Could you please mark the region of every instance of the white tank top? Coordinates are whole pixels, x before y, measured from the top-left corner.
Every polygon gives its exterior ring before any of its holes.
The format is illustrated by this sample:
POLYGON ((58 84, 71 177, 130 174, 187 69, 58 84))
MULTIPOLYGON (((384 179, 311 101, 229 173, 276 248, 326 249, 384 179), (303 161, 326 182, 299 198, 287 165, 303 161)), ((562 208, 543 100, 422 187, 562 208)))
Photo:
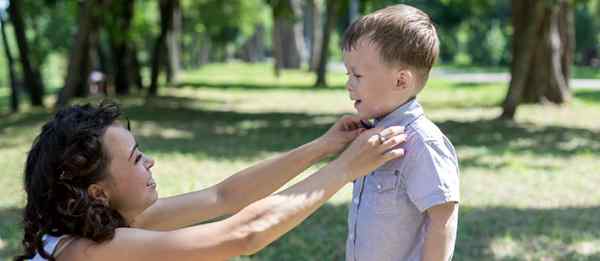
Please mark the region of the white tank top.
MULTIPOLYGON (((44 250, 52 256, 55 257, 70 243, 71 243, 73 238, 72 238, 67 235, 63 235, 59 237, 55 237, 50 235, 44 235, 42 239, 44 247, 44 250), (56 249, 59 242, 64 239, 68 240, 62 245, 60 249, 56 249)), ((38 254, 37 254, 29 261, 45 261, 48 260, 44 258, 38 254)))

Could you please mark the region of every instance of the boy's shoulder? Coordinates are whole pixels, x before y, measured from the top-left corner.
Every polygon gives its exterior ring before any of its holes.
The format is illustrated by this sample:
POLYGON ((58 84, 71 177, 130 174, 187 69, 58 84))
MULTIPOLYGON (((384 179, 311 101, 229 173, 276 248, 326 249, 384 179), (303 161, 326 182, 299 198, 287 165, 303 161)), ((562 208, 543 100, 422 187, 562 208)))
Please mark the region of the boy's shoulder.
POLYGON ((426 164, 420 158, 426 155, 433 156, 433 153, 456 162, 457 158, 456 152, 451 142, 435 123, 430 120, 424 115, 423 115, 411 123, 404 127, 407 137, 405 144, 401 145, 405 150, 405 157, 393 160, 385 164, 384 168, 398 168, 403 165, 410 164, 426 164))
POLYGON ((443 142, 447 140, 449 141, 445 134, 440 130, 438 126, 429 119, 424 114, 404 128, 407 135, 407 144, 417 145, 438 142, 443 142))

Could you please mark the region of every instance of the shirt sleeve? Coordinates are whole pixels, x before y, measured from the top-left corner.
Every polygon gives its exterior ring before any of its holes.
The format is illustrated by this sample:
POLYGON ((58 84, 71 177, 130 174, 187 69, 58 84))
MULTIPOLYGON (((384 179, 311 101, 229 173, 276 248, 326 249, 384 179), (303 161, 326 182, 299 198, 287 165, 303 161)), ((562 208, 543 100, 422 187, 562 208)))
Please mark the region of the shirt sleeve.
POLYGON ((443 204, 449 202, 459 202, 459 173, 458 160, 455 152, 449 141, 441 140, 428 140, 416 143, 412 150, 407 152, 407 154, 412 154, 411 159, 405 163, 403 172, 406 178, 407 192, 409 197, 415 206, 422 212, 436 205, 443 204))

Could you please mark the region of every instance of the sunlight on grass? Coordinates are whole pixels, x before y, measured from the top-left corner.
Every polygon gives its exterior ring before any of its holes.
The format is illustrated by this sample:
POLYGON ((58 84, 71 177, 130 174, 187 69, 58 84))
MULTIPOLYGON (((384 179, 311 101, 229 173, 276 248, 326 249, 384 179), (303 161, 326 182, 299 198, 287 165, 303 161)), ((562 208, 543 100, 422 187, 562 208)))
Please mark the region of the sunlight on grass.
MULTIPOLYGON (((461 168, 461 212, 455 260, 600 260, 599 238, 600 234, 600 197, 598 167, 600 158, 600 124, 598 113, 600 106, 600 91, 577 90, 571 103, 563 106, 521 105, 515 123, 497 120, 507 86, 492 84, 456 84, 433 78, 419 97, 427 114, 453 142, 460 158, 461 168)), ((133 132, 143 151, 156 160, 153 172, 161 196, 169 196, 205 188, 260 160, 291 149, 322 135, 340 115, 354 112, 344 87, 345 75, 335 72, 329 79, 334 88, 313 88, 314 75, 305 71, 284 71, 279 79, 273 76, 272 68, 265 64, 249 65, 236 64, 208 65, 197 71, 186 72, 179 87, 173 88, 161 87, 159 97, 148 99, 139 94, 118 99, 131 122, 133 132)), ((4 169, 0 184, 0 260, 17 253, 21 232, 18 222, 21 209, 24 205, 21 176, 27 152, 42 123, 50 117, 50 111, 27 108, 20 114, 0 117, 0 164, 4 169)), ((343 260, 346 229, 347 204, 351 197, 351 186, 347 185, 302 225, 255 256, 234 259, 239 261, 276 260, 343 260)), ((310 168, 286 186, 291 185, 317 170, 328 161, 324 161, 310 168)), ((0 99, 6 100, 7 91, 0 88, 0 99)))

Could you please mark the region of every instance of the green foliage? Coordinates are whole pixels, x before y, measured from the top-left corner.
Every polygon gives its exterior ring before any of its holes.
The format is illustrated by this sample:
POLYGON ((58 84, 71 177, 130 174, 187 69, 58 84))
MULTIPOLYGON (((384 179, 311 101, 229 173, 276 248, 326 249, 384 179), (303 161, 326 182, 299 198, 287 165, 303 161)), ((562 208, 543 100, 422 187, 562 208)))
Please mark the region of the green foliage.
POLYGON ((73 37, 77 29, 77 16, 78 8, 77 1, 51 1, 25 0, 23 3, 23 12, 27 29, 26 33, 30 44, 30 50, 32 62, 38 64, 44 64, 48 56, 53 53, 62 53, 66 55, 71 46, 73 37))
POLYGON ((221 1, 217 0, 185 1, 182 2, 182 8, 185 13, 186 21, 190 23, 189 27, 207 33, 213 42, 220 44, 234 41, 240 33, 245 36, 249 36, 255 28, 255 25, 262 22, 265 6, 262 0, 243 0, 221 1))
POLYGON ((575 40, 576 44, 575 49, 575 63, 580 64, 589 63, 588 56, 595 52, 597 58, 600 54, 600 21, 598 18, 600 15, 600 4, 596 1, 590 1, 586 2, 581 2, 575 6, 575 23, 576 29, 575 40))
POLYGON ((397 1, 389 0, 362 1, 361 9, 363 14, 369 13, 386 6, 400 3, 414 6, 426 12, 432 19, 436 25, 440 42, 440 60, 445 63, 471 63, 475 65, 504 65, 508 63, 510 53, 507 49, 510 45, 510 22, 509 15, 511 2, 503 0, 482 1, 472 0, 444 0, 440 1, 410 0, 397 1))

